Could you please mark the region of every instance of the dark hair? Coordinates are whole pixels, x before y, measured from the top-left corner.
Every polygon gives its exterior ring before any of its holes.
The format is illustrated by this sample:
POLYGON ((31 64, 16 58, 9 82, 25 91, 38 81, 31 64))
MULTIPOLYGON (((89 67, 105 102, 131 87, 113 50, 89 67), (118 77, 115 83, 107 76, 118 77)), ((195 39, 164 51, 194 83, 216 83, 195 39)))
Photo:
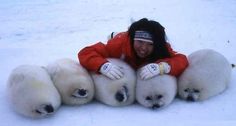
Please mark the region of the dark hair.
POLYGON ((166 45, 167 44, 166 39, 166 35, 164 29, 164 28, 161 24, 157 22, 152 20, 148 20, 147 18, 142 18, 144 19, 140 19, 140 20, 133 23, 131 25, 128 30, 128 35, 129 33, 131 43, 131 47, 133 47, 134 41, 134 37, 135 31, 140 30, 149 32, 152 36, 153 44, 154 48, 152 54, 148 57, 148 61, 150 62, 154 62, 159 59, 164 58, 170 57, 170 54, 166 45))

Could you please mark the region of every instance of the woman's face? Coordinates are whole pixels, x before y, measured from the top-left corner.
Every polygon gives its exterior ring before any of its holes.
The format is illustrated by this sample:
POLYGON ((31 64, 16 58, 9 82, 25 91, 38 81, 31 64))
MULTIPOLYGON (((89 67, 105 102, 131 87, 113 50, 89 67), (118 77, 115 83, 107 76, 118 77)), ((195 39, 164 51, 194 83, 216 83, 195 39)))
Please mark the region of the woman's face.
POLYGON ((136 53, 139 58, 145 58, 150 55, 153 51, 153 43, 149 42, 142 41, 138 40, 134 40, 134 49, 136 53))

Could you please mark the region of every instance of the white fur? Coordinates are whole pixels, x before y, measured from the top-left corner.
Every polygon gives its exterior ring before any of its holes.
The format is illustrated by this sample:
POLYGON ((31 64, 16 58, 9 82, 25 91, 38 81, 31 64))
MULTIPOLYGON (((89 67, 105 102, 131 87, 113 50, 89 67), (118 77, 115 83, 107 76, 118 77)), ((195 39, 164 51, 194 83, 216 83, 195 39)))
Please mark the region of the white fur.
POLYGON ((91 73, 94 80, 96 92, 95 97, 97 100, 105 104, 113 106, 123 106, 128 105, 133 103, 135 99, 135 94, 136 76, 134 70, 127 64, 123 61, 118 59, 107 59, 114 64, 123 68, 124 72, 124 77, 120 79, 116 80, 112 80, 105 76, 101 74, 91 73), (122 96, 119 98, 121 98, 119 102, 118 98, 119 100, 118 96, 122 96))
POLYGON ((137 75, 137 79, 136 98, 139 103, 145 107, 156 109, 156 108, 160 108, 164 107, 168 105, 172 102, 176 95, 177 91, 177 79, 173 76, 165 74, 163 75, 159 75, 147 80, 142 80, 139 74, 140 72, 140 70, 138 70, 137 75))
POLYGON ((224 56, 217 52, 213 50, 207 49, 203 49, 195 52, 194 52, 188 56, 189 65, 179 78, 178 83, 178 93, 180 97, 186 100, 195 101, 208 99, 208 98, 216 95, 222 92, 226 89, 231 77, 231 69, 232 69, 230 64, 224 56))
POLYGON ((51 64, 47 65, 47 69, 56 87, 61 95, 63 103, 69 105, 79 105, 84 104, 89 102, 93 99, 94 95, 94 86, 93 81, 90 75, 87 70, 80 65, 80 64, 73 60, 65 58, 66 59, 60 59, 51 64))
POLYGON ((37 66, 26 65, 22 65, 14 69, 10 75, 8 80, 7 91, 10 101, 11 102, 13 107, 17 112, 26 116, 31 117, 37 118, 40 117, 44 117, 55 112, 59 107, 61 103, 60 95, 59 94, 52 82, 49 75, 45 69, 41 67, 37 66))

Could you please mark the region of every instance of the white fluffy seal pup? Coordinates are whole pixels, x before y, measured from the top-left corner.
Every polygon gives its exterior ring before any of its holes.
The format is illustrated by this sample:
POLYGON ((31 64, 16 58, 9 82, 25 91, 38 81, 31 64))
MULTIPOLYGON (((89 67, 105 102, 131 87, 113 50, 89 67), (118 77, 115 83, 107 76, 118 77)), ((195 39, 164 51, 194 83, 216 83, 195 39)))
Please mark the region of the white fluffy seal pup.
POLYGON ((194 52, 188 56, 189 65, 181 75, 178 80, 178 93, 181 98, 186 100, 189 101, 201 101, 207 99, 220 93, 224 91, 227 87, 231 77, 231 66, 227 59, 221 54, 213 50, 209 49, 202 49, 195 52, 194 52))
POLYGON ((145 107, 155 109, 162 108, 170 104, 174 99, 176 95, 177 91, 177 81, 176 77, 166 74, 156 76, 147 80, 142 80, 140 76, 139 75, 139 71, 141 70, 138 70, 137 75, 137 81, 136 94, 136 98, 138 102, 139 103, 145 107))
POLYGON ((101 102, 107 105, 114 106, 123 106, 128 105, 133 103, 135 99, 135 94, 136 76, 135 71, 126 63, 123 61, 119 59, 108 58, 109 62, 110 62, 119 66, 124 70, 124 77, 117 80, 112 80, 105 76, 101 74, 91 73, 92 77, 94 81, 96 91, 95 96, 96 99, 101 102))
POLYGON ((71 59, 65 58, 64 59, 60 59, 55 61, 55 62, 48 65, 47 68, 48 71, 51 76, 53 82, 56 87, 61 95, 62 99, 62 103, 69 105, 81 105, 89 102, 93 99, 94 95, 94 86, 93 81, 90 75, 86 69, 82 67, 79 63, 71 59))
POLYGON ((60 95, 55 87, 52 82, 49 75, 45 69, 39 66, 27 65, 21 65, 23 66, 19 66, 13 70, 9 77, 7 87, 7 91, 9 98, 10 102, 11 102, 14 109, 19 113, 24 115, 25 116, 34 118, 45 117, 48 115, 53 114, 59 107, 61 103, 60 95))

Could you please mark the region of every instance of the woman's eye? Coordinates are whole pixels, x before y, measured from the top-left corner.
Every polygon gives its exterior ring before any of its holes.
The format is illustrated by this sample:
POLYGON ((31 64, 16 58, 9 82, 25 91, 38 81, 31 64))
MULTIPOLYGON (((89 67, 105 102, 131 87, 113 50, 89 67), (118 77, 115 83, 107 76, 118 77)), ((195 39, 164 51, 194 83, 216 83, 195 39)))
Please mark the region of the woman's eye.
POLYGON ((147 45, 152 46, 153 46, 153 43, 150 43, 147 45))
POLYGON ((146 42, 140 41, 138 42, 142 45, 146 44, 144 43, 146 42))
POLYGON ((133 42, 140 44, 142 43, 142 41, 136 40, 133 42))

